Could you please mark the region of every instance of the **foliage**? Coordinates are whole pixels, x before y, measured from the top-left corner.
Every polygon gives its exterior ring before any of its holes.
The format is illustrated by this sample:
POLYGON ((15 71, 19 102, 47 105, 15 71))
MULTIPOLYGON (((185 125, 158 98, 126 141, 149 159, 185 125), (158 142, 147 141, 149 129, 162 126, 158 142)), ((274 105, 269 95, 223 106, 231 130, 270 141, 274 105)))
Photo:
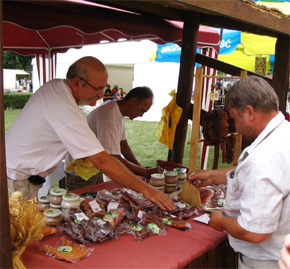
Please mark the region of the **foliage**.
POLYGON ((4 51, 3 56, 3 68, 6 69, 18 69, 23 70, 30 71, 32 70, 31 61, 34 56, 23 56, 18 54, 11 51, 4 51))
POLYGON ((4 109, 22 109, 25 105, 29 99, 31 97, 32 93, 4 93, 4 109))

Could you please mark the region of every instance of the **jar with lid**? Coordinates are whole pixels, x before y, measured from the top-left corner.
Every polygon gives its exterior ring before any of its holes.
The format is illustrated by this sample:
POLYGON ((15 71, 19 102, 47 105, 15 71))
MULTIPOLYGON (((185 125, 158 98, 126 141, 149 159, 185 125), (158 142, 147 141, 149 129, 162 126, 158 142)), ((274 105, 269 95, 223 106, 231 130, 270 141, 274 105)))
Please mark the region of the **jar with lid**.
POLYGON ((38 209, 43 212, 44 210, 45 212, 45 210, 50 208, 49 201, 49 196, 47 195, 48 196, 43 196, 39 197, 38 202, 38 209))
POLYGON ((172 170, 178 173, 178 181, 182 181, 183 182, 187 177, 187 172, 186 174, 187 169, 185 168, 175 168, 172 170))
POLYGON ((171 193, 177 190, 177 184, 175 183, 173 184, 165 184, 165 193, 171 193))
POLYGON ((59 209, 52 209, 52 208, 44 211, 44 215, 46 218, 46 225, 49 226, 55 226, 62 223, 63 220, 62 213, 59 209))
POLYGON ((49 204, 50 208, 55 209, 57 209, 61 210, 62 208, 62 206, 61 205, 57 205, 50 203, 49 204))
POLYGON ((61 205, 62 209, 75 208, 79 208, 80 206, 80 196, 76 194, 72 193, 67 193, 63 195, 61 205))
POLYGON ((165 183, 168 184, 176 184, 178 181, 178 176, 177 172, 173 171, 168 171, 164 172, 165 179, 165 183))
POLYGON ((61 205, 62 200, 62 196, 67 192, 65 189, 61 188, 55 188, 50 190, 50 196, 49 200, 51 204, 57 205, 61 205))
POLYGON ((150 186, 154 188, 163 192, 165 192, 164 184, 163 186, 154 186, 150 184, 150 186))
POLYGON ((159 186, 164 186, 165 182, 165 176, 163 174, 157 173, 153 173, 155 174, 151 174, 150 183, 152 186, 161 187, 159 186))

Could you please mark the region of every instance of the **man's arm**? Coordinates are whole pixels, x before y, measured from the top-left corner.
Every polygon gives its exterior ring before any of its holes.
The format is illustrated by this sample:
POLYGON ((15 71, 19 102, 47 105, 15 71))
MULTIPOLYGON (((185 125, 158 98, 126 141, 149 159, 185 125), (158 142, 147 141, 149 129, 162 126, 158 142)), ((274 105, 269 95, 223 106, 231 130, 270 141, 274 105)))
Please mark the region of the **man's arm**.
POLYGON ((155 203, 164 210, 166 207, 168 210, 172 210, 176 207, 173 202, 168 195, 162 192, 151 187, 145 182, 133 174, 122 164, 115 158, 104 151, 99 153, 88 157, 93 164, 97 168, 107 175, 113 180, 117 183, 125 187, 136 191, 142 193, 148 199, 155 203))
POLYGON ((237 218, 225 216, 223 211, 215 212, 211 213, 210 218, 209 225, 215 229, 221 231, 225 231, 235 238, 253 243, 257 244, 260 243, 265 240, 271 235, 269 234, 261 234, 250 232, 242 228, 239 224, 237 220, 237 218))
POLYGON ((121 152, 125 159, 129 161, 134 164, 141 166, 140 162, 137 159, 127 141, 128 140, 122 140, 120 143, 121 152))

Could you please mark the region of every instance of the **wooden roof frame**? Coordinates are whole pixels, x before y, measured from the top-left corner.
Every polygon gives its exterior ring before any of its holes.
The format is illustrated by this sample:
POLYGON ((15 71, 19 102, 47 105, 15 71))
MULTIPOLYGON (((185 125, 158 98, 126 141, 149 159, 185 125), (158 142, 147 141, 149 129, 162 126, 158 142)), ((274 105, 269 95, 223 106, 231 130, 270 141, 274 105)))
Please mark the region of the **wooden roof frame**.
MULTIPOLYGON (((182 163, 188 117, 191 107, 190 103, 193 80, 193 69, 196 61, 232 75, 236 75, 239 69, 233 66, 226 64, 222 64, 213 59, 202 56, 196 54, 198 28, 200 24, 210 26, 244 31, 256 34, 267 35, 277 38, 273 79, 269 81, 277 93, 280 100, 286 100, 289 82, 290 62, 290 22, 289 18, 271 10, 257 7, 253 1, 237 0, 163 0, 149 1, 151 0, 131 1, 108 1, 90 1, 115 7, 150 16, 184 21, 183 37, 179 76, 177 96, 177 102, 183 109, 183 113, 177 128, 175 139, 174 150, 169 152, 169 159, 177 162, 182 163)), ((1 150, 0 155, 1 175, 0 194, 1 219, 0 236, 1 255, 0 268, 12 268, 12 262, 11 253, 6 249, 11 249, 10 238, 8 200, 6 176, 5 147, 4 137, 5 135, 4 120, 3 89, 2 71, 0 77, 1 84, 0 99, 2 108, 0 110, 0 132, 1 140, 0 144, 1 150)), ((0 66, 3 71, 3 38, 1 34, 0 39, 0 66)), ((0 0, 0 31, 2 34, 3 6, 3 2, 0 0)), ((286 103, 280 101, 280 110, 285 113, 286 103)))

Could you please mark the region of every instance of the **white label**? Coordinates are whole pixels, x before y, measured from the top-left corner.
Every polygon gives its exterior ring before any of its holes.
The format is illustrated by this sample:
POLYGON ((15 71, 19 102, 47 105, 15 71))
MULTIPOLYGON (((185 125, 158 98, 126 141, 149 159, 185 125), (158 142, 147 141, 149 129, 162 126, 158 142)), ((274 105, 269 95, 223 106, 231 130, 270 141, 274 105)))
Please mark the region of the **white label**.
POLYGON ((210 219, 209 214, 206 213, 200 216, 193 219, 195 220, 206 224, 208 224, 208 223, 210 219))
POLYGON ((110 202, 107 207, 107 211, 113 210, 118 208, 119 204, 120 203, 114 202, 110 202))
POLYGON ((140 210, 139 209, 137 216, 137 217, 141 219, 143 216, 145 212, 140 210))
POLYGON ((98 212, 102 210, 96 200, 93 200, 89 202, 89 204, 91 207, 93 211, 94 212, 98 212))
POLYGON ((101 219, 97 219, 97 221, 96 221, 99 225, 103 225, 107 223, 101 219))
POLYGON ((180 208, 181 208, 181 209, 186 207, 186 205, 185 204, 180 202, 176 202, 175 205, 180 208))
POLYGON ((75 216, 78 218, 76 219, 80 221, 84 219, 86 220, 89 220, 89 218, 82 212, 80 213, 75 213, 75 216))

